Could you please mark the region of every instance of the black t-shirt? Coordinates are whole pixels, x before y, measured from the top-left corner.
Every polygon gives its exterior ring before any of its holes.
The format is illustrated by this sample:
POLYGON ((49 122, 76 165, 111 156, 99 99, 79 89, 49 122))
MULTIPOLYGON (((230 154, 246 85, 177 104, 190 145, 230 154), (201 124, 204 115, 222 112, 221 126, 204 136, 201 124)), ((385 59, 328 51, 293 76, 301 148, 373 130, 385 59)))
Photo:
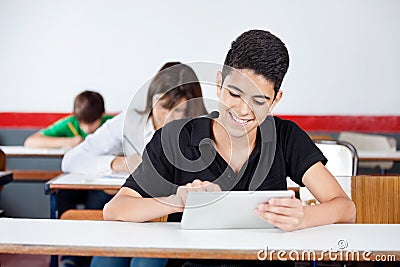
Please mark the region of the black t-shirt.
MULTIPOLYGON (((320 161, 325 165, 327 160, 306 133, 297 126, 294 122, 276 117, 269 117, 259 126, 255 146, 248 160, 238 173, 234 172, 224 159, 216 152, 211 140, 211 122, 219 113, 213 113, 208 117, 178 120, 172 122, 155 132, 152 139, 147 145, 142 157, 143 161, 138 167, 128 178, 123 186, 128 187, 136 191, 143 197, 155 197, 168 196, 175 193, 178 186, 187 184, 196 179, 211 181, 220 185, 223 190, 243 191, 248 190, 287 190, 286 178, 290 177, 296 183, 303 187, 302 179, 303 175, 311 166, 320 161)), ((168 221, 181 221, 181 213, 169 215, 168 221)))

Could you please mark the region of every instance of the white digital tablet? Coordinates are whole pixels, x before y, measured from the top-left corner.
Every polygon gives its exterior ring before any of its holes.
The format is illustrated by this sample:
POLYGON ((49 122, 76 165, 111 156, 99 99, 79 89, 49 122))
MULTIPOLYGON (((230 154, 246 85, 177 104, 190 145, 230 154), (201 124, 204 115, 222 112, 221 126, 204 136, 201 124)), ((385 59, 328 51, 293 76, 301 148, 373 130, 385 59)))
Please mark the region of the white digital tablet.
POLYGON ((188 194, 181 223, 181 229, 226 229, 243 228, 273 228, 274 226, 261 219, 254 212, 259 203, 265 203, 272 198, 291 198, 295 193, 290 190, 283 190, 281 191, 233 191, 211 192, 191 192, 188 194))

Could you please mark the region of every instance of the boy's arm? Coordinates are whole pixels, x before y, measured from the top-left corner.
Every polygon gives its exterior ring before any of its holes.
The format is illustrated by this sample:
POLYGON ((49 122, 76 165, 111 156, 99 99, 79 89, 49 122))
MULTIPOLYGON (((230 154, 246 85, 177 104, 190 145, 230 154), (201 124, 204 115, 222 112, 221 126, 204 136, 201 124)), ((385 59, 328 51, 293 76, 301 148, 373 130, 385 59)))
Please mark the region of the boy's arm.
POLYGON ((286 198, 269 200, 269 203, 259 205, 258 209, 255 211, 258 216, 276 226, 286 231, 291 231, 316 226, 337 223, 353 223, 355 220, 355 206, 332 175, 320 161, 309 168, 305 173, 303 177, 303 182, 310 191, 318 200, 321 204, 312 206, 303 206, 300 200, 296 199, 290 199, 286 198))
POLYGON ((356 210, 355 205, 351 199, 349 198, 335 178, 320 161, 307 170, 303 177, 303 183, 316 198, 321 203, 318 205, 304 207, 304 216, 302 228, 334 223, 355 223, 356 210))
POLYGON ((126 157, 124 156, 117 156, 112 160, 111 165, 111 170, 115 172, 133 172, 141 162, 141 156, 138 154, 134 154, 126 157))
POLYGON ((117 220, 121 221, 144 222, 156 218, 162 217, 169 214, 180 211, 179 205, 167 205, 166 203, 172 203, 174 200, 174 194, 168 197, 154 198, 142 198, 139 193, 138 193, 132 189, 126 187, 122 187, 109 203, 104 206, 103 213, 104 220, 117 220))
POLYGON ((327 160, 306 133, 294 123, 289 121, 284 121, 280 126, 280 144, 284 153, 287 166, 288 174, 292 179, 299 184, 303 183, 308 189, 318 200, 320 204, 312 206, 303 206, 299 199, 274 199, 265 204, 259 205, 255 212, 258 216, 286 231, 290 231, 310 227, 334 223, 352 223, 355 219, 355 206, 339 185, 335 177, 327 170, 323 164, 327 160))
POLYGON ((72 128, 71 120, 73 120, 73 116, 69 116, 59 120, 47 128, 40 131, 30 136, 26 139, 24 144, 26 147, 39 148, 69 148, 73 147, 77 145, 83 141, 83 137, 76 135, 78 136, 69 137, 68 133, 71 131, 69 128, 68 124, 71 124, 72 128))
POLYGON ((44 135, 39 131, 30 136, 25 140, 24 145, 24 146, 34 148, 69 148, 73 147, 77 145, 83 141, 83 139, 81 136, 69 137, 62 137, 46 136, 44 135))
POLYGON ((221 191, 221 188, 217 185, 206 181, 194 180, 194 181, 183 186, 178 187, 176 194, 165 197, 151 198, 143 198, 139 193, 132 189, 126 187, 122 187, 119 192, 115 195, 113 199, 104 206, 103 213, 104 220, 114 220, 138 222, 143 222, 168 215, 172 213, 181 212, 183 211, 188 192, 195 191, 197 192, 202 191, 221 191))

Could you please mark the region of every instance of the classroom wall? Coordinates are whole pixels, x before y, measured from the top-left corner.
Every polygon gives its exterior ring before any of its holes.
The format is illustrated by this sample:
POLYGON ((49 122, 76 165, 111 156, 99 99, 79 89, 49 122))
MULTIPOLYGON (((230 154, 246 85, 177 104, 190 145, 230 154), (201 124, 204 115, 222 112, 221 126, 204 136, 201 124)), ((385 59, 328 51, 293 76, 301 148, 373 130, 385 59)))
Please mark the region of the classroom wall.
MULTIPOLYGON (((284 99, 276 109, 275 113, 320 115, 327 114, 360 115, 399 115, 397 104, 399 95, 400 44, 399 17, 400 2, 395 0, 338 0, 322 1, 312 0, 292 1, 288 0, 250 1, 241 0, 211 1, 183 0, 155 1, 103 0, 70 0, 66 1, 38 0, 1 0, 0 7, 0 112, 70 112, 74 95, 85 89, 94 89, 105 95, 107 111, 118 112, 125 108, 136 90, 157 71, 164 62, 171 60, 190 62, 202 61, 222 63, 231 41, 243 31, 254 28, 267 29, 279 36, 287 45, 291 59, 289 71, 283 85, 284 99)), ((205 96, 214 97, 214 90, 206 90, 205 96)))

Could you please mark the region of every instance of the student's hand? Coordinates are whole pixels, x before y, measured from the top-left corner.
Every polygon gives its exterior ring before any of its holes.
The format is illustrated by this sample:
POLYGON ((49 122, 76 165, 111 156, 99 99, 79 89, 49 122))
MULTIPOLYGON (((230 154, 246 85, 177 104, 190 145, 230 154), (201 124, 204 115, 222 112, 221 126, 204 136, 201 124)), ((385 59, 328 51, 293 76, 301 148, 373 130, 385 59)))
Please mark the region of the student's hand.
POLYGON ((111 163, 111 167, 112 171, 117 172, 133 172, 141 162, 141 156, 138 154, 134 154, 127 157, 122 156, 118 156, 114 158, 114 159, 111 163))
POLYGON ((183 186, 179 186, 175 195, 170 196, 172 203, 170 203, 177 206, 177 212, 182 212, 184 208, 186 201, 187 196, 189 192, 208 192, 221 191, 221 190, 220 186, 214 183, 212 183, 208 181, 202 181, 197 179, 190 183, 189 183, 183 186))
POLYGON ((256 210, 255 208, 255 213, 262 219, 272 224, 285 231, 292 231, 300 228, 304 215, 303 206, 300 200, 294 197, 292 198, 275 198, 268 201, 268 203, 260 204, 256 210))
POLYGON ((68 142, 67 140, 66 145, 65 147, 67 148, 71 148, 76 146, 81 143, 84 139, 80 136, 73 136, 75 137, 71 137, 67 138, 68 142))

